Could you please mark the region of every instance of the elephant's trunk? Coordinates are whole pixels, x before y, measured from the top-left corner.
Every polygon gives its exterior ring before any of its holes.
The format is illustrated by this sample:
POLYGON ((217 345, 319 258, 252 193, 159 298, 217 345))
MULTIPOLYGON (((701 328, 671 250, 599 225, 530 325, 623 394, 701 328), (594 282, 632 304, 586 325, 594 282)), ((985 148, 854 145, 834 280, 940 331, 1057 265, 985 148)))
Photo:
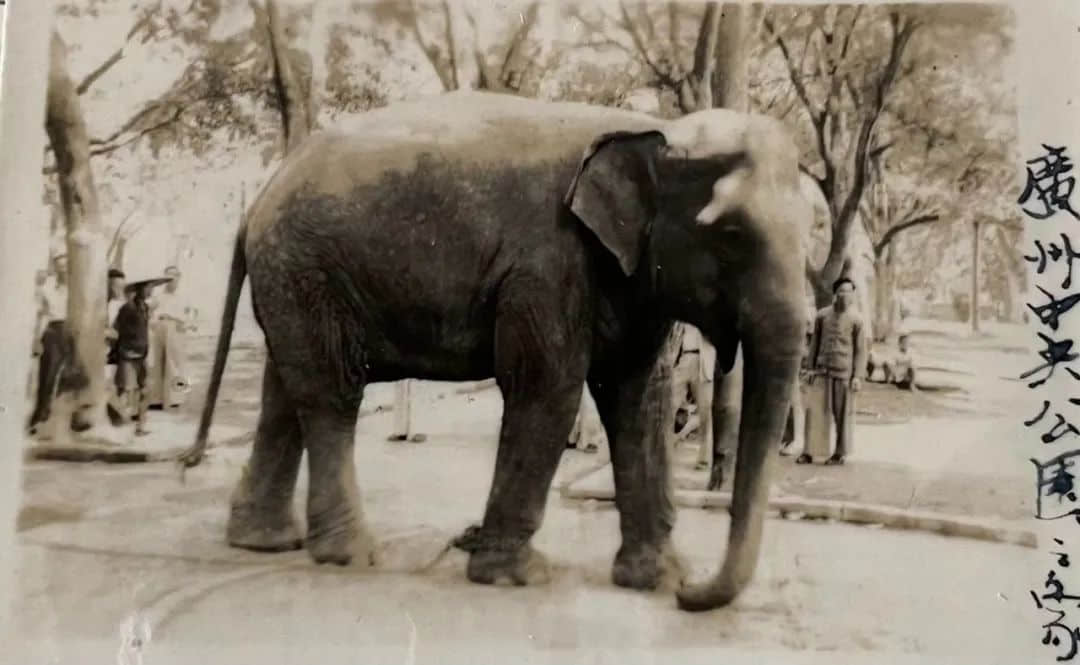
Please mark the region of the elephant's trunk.
POLYGON ((767 511, 773 464, 782 435, 797 375, 800 351, 797 342, 802 329, 802 318, 795 314, 796 308, 781 306, 768 311, 768 331, 749 332, 742 337, 743 363, 742 407, 730 518, 729 541, 724 562, 718 574, 709 582, 680 590, 678 598, 680 608, 692 611, 703 611, 727 605, 734 600, 751 580, 758 560, 765 515, 767 511))

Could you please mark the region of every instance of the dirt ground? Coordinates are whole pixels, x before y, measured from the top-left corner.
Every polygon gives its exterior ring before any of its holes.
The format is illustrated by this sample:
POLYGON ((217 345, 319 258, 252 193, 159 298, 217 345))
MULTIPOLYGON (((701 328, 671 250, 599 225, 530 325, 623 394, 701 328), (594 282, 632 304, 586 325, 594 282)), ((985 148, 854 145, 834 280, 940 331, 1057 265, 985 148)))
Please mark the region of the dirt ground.
MULTIPOLYGON (((553 491, 535 544, 553 560, 552 584, 523 590, 471 586, 464 579, 465 556, 455 550, 440 556, 449 538, 480 518, 490 482, 501 403, 496 389, 462 395, 453 384, 421 383, 416 392, 417 429, 429 435, 426 443, 389 443, 391 385, 370 386, 357 430, 357 472, 366 519, 381 545, 375 571, 313 566, 303 551, 271 556, 230 549, 222 542, 229 495, 248 453, 250 440, 229 433, 251 430, 257 414, 262 357, 257 345, 239 345, 230 357, 214 438, 232 438, 181 482, 170 464, 122 465, 31 462, 24 473, 15 636, 4 654, 20 664, 115 662, 123 622, 135 615, 152 628, 143 663, 475 663, 594 663, 715 662, 758 663, 919 662, 1009 664, 1048 658, 1028 595, 1040 552, 1025 548, 847 525, 769 519, 755 582, 732 608, 695 616, 676 611, 670 590, 636 594, 610 585, 610 564, 619 541, 617 512, 607 503, 568 501, 553 491), (1030 635, 1015 628, 1020 621, 1031 625, 1030 635)), ((890 388, 870 386, 861 405, 859 452, 845 468, 797 466, 783 457, 777 491, 829 498, 868 498, 940 512, 1022 518, 1025 500, 1009 465, 1016 451, 990 445, 987 454, 973 455, 970 448, 1005 426, 967 403, 933 403, 950 417, 922 408, 929 395, 893 396, 890 388), (973 460, 966 472, 956 461, 973 460)), ((673 535, 696 580, 715 572, 726 540, 725 512, 681 509, 673 535)), ((151 429, 182 444, 191 439, 205 381, 197 374, 196 388, 180 414, 152 414, 151 429)), ((555 480, 558 487, 598 464, 604 456, 567 451, 555 480)), ((212 340, 202 339, 191 349, 199 371, 206 371, 212 340)), ((301 517, 307 481, 303 472, 295 501, 301 517)))

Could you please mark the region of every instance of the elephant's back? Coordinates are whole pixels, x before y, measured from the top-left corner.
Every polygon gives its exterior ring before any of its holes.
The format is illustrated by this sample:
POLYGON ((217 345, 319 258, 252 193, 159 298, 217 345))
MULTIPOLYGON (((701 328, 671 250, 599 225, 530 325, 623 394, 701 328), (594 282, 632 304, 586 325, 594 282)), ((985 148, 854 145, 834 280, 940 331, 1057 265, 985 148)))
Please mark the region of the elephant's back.
POLYGON ((462 179, 515 167, 530 167, 577 162, 590 142, 601 133, 618 130, 646 130, 657 126, 662 121, 641 113, 577 103, 548 103, 499 93, 455 92, 395 104, 352 117, 331 129, 313 134, 285 159, 248 215, 250 232, 256 235, 286 198, 301 190, 320 195, 347 196, 360 188, 393 185, 411 177, 419 168, 428 167, 456 172, 462 179))
POLYGON ((646 129, 658 126, 661 121, 650 116, 626 110, 572 102, 545 102, 506 94, 470 91, 458 91, 395 104, 351 117, 330 130, 331 141, 361 152, 384 151, 437 150, 479 163, 544 159, 562 156, 568 152, 578 158, 592 138, 606 131, 646 129))

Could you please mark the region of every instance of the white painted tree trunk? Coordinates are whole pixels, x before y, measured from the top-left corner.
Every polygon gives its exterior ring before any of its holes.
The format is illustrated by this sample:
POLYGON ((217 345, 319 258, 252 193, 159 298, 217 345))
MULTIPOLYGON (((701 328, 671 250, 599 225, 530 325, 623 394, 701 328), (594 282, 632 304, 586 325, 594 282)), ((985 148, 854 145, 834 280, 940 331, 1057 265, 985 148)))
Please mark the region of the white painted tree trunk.
MULTIPOLYGON (((104 420, 106 399, 105 381, 106 257, 108 240, 102 223, 95 184, 90 163, 90 140, 76 89, 67 67, 68 49, 55 29, 51 36, 46 105, 46 127, 56 164, 65 221, 69 272, 67 326, 75 340, 76 360, 87 377, 88 385, 74 396, 71 405, 81 411, 84 419, 91 425, 104 420)), ((56 424, 59 429, 66 430, 69 422, 65 419, 56 424)), ((72 399, 65 395, 62 400, 72 399)))

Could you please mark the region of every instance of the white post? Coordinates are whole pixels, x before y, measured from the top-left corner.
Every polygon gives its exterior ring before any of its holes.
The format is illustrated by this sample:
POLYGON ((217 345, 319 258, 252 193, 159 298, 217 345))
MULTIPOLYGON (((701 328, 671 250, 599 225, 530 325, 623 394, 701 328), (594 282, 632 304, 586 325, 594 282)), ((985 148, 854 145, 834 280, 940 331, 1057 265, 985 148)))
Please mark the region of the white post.
POLYGON ((5 293, 5 323, 0 328, 0 348, 4 351, 5 371, 0 374, 0 449, 0 573, 0 625, 6 633, 12 598, 12 573, 17 561, 15 549, 15 518, 20 499, 24 431, 28 408, 25 392, 26 377, 31 369, 31 351, 34 314, 33 299, 35 270, 45 263, 48 241, 49 219, 41 202, 43 157, 46 138, 44 127, 46 88, 53 14, 53 0, 18 0, 7 3, 3 25, 3 51, 0 69, 0 292, 5 293))
POLYGON ((395 389, 394 416, 394 428, 390 438, 397 440, 407 440, 412 436, 411 425, 411 380, 406 379, 396 382, 395 389))

